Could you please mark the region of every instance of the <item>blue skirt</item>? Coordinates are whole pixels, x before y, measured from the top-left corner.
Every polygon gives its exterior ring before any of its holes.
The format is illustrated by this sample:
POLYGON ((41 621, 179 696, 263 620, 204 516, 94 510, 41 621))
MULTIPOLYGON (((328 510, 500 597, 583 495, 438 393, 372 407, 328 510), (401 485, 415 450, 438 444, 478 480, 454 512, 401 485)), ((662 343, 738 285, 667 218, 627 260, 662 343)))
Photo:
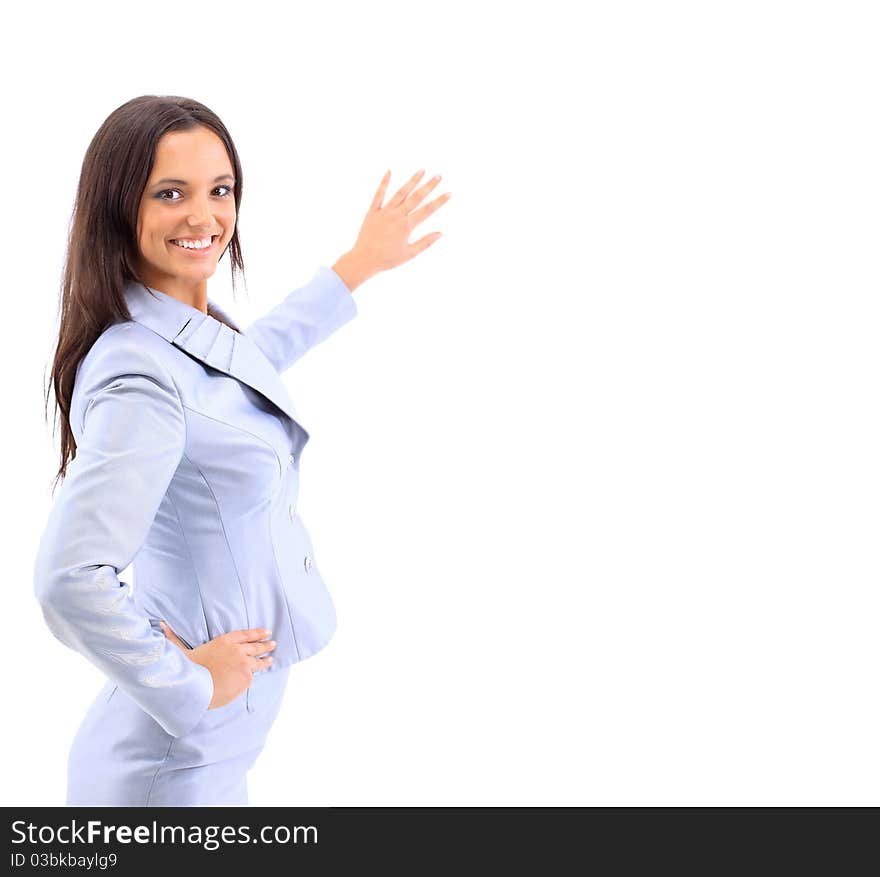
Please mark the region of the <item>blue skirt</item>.
POLYGON ((67 806, 248 806, 246 775, 264 746, 269 731, 279 711, 289 675, 290 666, 255 673, 251 686, 240 696, 225 706, 207 711, 192 731, 175 739, 123 691, 108 680, 89 709, 74 738, 68 761, 67 806))

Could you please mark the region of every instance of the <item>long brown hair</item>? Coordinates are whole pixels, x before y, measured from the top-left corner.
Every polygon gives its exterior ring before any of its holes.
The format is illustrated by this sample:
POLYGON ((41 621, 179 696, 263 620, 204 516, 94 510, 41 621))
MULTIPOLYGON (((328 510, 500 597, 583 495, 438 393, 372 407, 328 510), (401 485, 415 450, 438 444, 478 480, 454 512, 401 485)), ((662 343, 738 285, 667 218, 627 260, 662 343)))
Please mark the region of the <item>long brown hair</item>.
MULTIPOLYGON (((132 319, 122 292, 127 281, 143 282, 136 271, 139 253, 136 232, 140 201, 153 167, 158 140, 167 132, 204 126, 215 132, 225 145, 235 177, 234 197, 237 215, 241 203, 243 176, 239 158, 230 134, 218 116, 200 102, 185 97, 144 95, 122 104, 110 114, 93 137, 84 157, 70 225, 60 298, 60 320, 58 338, 51 373, 51 385, 61 422, 61 459, 52 487, 65 477, 68 461, 76 457, 76 443, 72 434, 69 417, 77 367, 104 329, 116 321, 132 319)), ((234 293, 237 271, 245 275, 237 222, 228 246, 234 293)), ((49 388, 46 392, 47 417, 49 388)))

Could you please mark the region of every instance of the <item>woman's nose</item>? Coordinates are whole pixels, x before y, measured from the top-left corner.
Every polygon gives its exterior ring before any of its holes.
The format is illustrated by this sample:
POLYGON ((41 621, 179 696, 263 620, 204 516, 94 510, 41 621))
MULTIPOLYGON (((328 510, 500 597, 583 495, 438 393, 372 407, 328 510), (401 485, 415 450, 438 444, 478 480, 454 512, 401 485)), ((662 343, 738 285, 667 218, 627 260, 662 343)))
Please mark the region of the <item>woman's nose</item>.
POLYGON ((206 203, 199 209, 194 209, 189 218, 189 224, 194 226, 205 227, 213 227, 213 220, 209 205, 206 203))

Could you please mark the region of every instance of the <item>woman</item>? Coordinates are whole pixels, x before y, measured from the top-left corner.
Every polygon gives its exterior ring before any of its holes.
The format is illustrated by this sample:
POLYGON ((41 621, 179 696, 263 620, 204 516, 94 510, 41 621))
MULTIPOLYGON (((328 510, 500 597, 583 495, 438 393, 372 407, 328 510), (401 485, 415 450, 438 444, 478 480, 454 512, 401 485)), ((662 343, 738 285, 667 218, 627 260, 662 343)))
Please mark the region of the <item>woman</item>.
POLYGON ((78 730, 68 759, 68 805, 154 806, 247 805, 246 773, 256 760, 280 706, 290 667, 326 646, 336 626, 335 609, 317 568, 309 536, 296 510, 300 457, 309 435, 299 422, 279 373, 356 314, 352 292, 372 275, 407 261, 439 238, 438 232, 408 244, 410 232, 447 200, 448 194, 419 207, 440 177, 419 186, 420 170, 383 206, 390 171, 381 181, 353 247, 243 331, 207 296, 207 281, 228 248, 233 278, 244 269, 237 225, 243 174, 231 137, 218 117, 205 106, 187 98, 142 96, 121 105, 105 120, 86 152, 74 210, 62 292, 60 330, 51 378, 62 423, 60 490, 40 542, 33 583, 49 628, 61 642, 85 655, 108 679, 78 730), (117 577, 137 556, 135 589, 117 577))

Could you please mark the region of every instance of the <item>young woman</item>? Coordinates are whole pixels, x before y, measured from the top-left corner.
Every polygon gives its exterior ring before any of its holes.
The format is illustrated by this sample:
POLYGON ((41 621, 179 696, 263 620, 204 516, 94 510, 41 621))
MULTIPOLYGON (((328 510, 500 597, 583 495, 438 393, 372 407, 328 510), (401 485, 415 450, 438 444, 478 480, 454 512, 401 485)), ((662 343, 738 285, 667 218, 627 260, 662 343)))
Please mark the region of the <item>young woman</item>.
POLYGON ((246 773, 255 761, 279 710, 290 667, 326 646, 336 627, 335 609, 318 570, 309 535, 297 512, 299 467, 308 432, 301 425, 279 374, 357 313, 351 293, 367 278, 411 259, 439 238, 438 232, 408 244, 410 232, 448 199, 448 194, 420 206, 440 177, 418 186, 420 170, 383 206, 389 171, 379 185, 354 246, 243 331, 207 296, 207 283, 228 248, 233 281, 244 268, 236 220, 242 197, 243 172, 230 135, 218 117, 197 100, 143 95, 120 106, 104 121, 87 150, 78 187, 63 283, 59 336, 51 377, 61 421, 61 490, 49 516, 35 562, 34 589, 49 628, 60 641, 86 656, 108 679, 75 735, 68 762, 68 805, 171 806, 247 804, 246 773), (135 589, 117 577, 135 558, 135 589))

